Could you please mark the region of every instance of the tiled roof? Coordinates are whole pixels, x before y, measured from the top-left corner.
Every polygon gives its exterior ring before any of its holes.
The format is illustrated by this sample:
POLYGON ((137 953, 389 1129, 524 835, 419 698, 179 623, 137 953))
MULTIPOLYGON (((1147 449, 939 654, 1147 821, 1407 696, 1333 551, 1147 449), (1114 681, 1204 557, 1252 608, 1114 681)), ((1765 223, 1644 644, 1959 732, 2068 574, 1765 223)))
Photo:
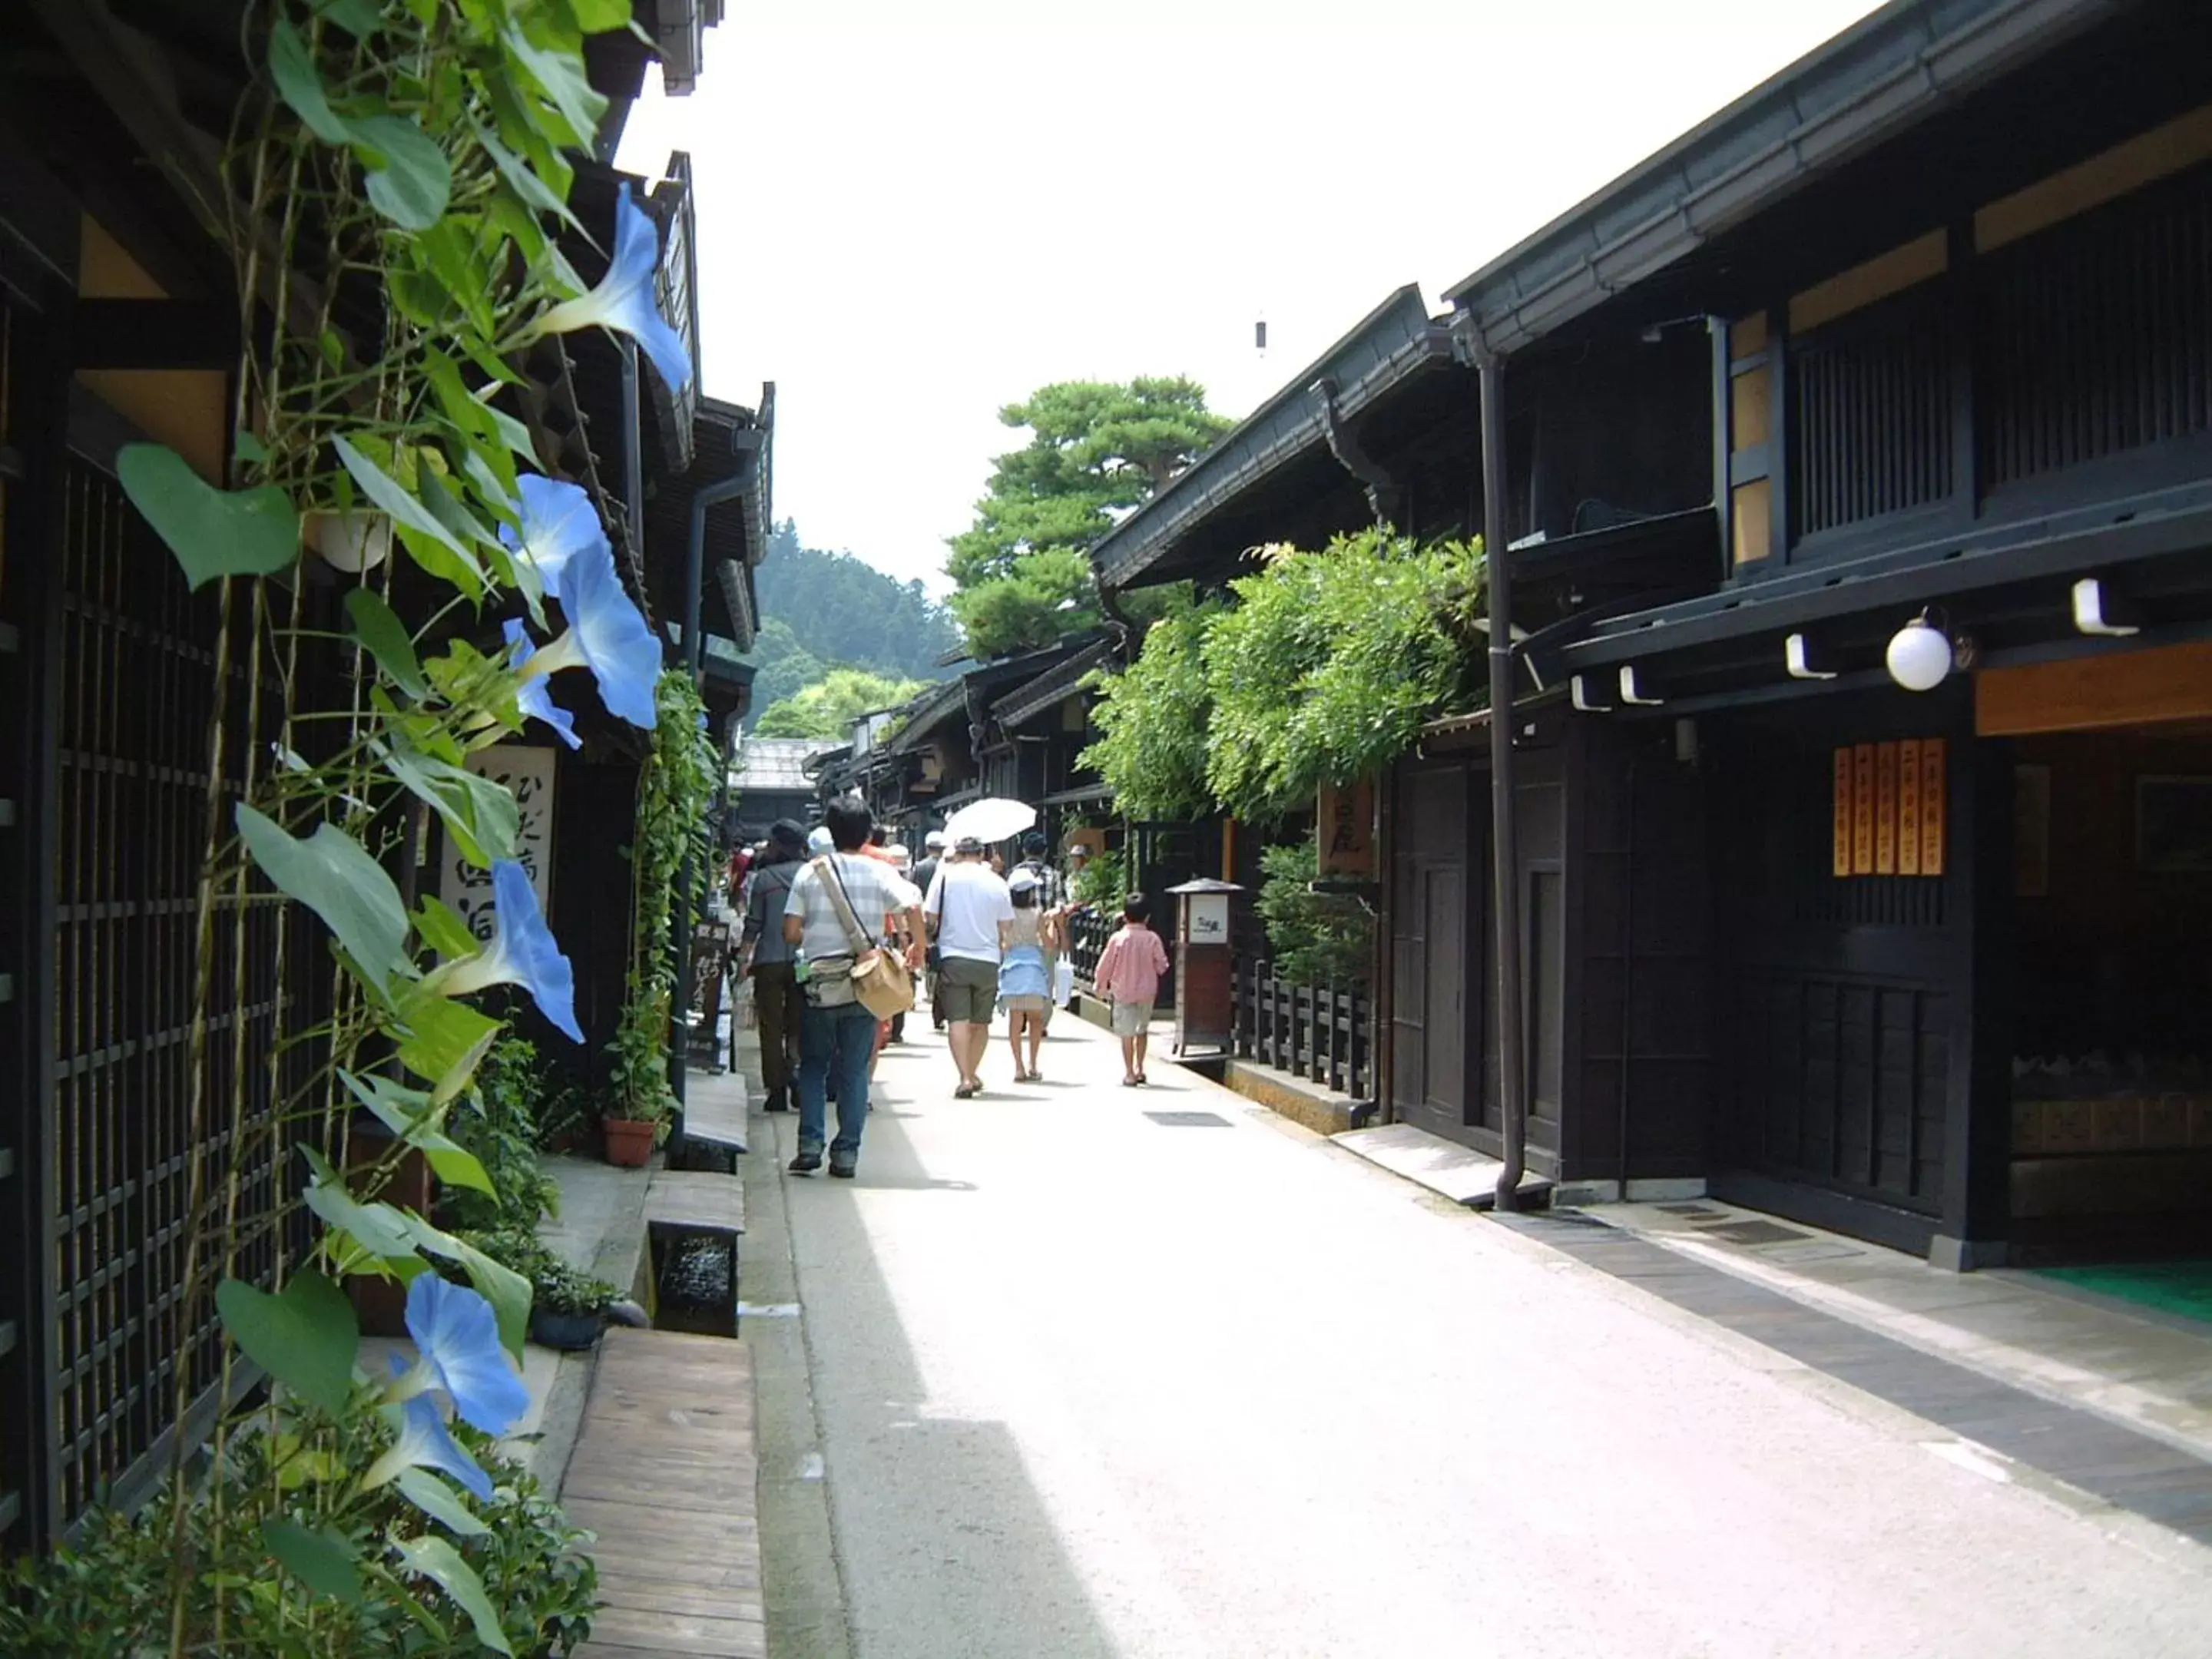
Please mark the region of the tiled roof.
POLYGON ((738 791, 772 792, 812 792, 816 781, 803 770, 805 761, 842 745, 834 741, 817 738, 750 738, 746 741, 739 757, 740 767, 733 785, 738 791))

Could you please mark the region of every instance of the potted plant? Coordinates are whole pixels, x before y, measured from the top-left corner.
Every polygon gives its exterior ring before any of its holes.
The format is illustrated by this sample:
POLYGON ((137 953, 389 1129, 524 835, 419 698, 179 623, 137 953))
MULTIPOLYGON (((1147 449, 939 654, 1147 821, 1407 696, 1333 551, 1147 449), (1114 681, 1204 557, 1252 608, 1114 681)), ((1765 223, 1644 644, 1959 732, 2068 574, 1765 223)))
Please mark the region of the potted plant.
POLYGON ((681 1014, 672 957, 676 880, 687 854, 705 854, 708 805, 719 779, 719 762, 699 696, 689 676, 672 668, 663 672, 655 688, 656 723, 653 750, 641 775, 632 861, 631 940, 624 1003, 609 1052, 608 1101, 602 1118, 608 1162, 625 1167, 642 1167, 677 1104, 669 1082, 671 1019, 681 1014))
POLYGON ((662 1119, 610 1115, 602 1120, 606 1161, 612 1165, 627 1168, 641 1168, 650 1160, 662 1119))
POLYGON ((532 1273, 533 1294, 530 1326, 531 1339, 547 1347, 571 1351, 588 1348, 598 1338, 605 1324, 607 1310, 615 1298, 615 1286, 605 1280, 583 1273, 546 1251, 532 1273))

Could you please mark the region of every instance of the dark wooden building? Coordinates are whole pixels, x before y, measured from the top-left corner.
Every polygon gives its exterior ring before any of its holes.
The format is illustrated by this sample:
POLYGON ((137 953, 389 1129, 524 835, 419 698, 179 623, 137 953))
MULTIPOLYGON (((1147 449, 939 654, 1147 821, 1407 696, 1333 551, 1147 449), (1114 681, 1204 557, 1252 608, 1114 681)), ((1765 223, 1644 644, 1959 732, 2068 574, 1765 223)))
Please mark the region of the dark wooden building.
MULTIPOLYGON (((283 695, 265 653, 233 658, 233 685, 268 691, 258 722, 231 696, 222 776, 210 775, 214 643, 224 622, 216 588, 189 592, 172 556, 126 501, 113 473, 118 447, 142 438, 168 444, 210 483, 226 482, 239 334, 232 261, 204 228, 225 196, 213 165, 245 77, 237 5, 106 7, 33 0, 0 7, 0 1556, 63 1537, 100 1500, 128 1506, 166 1469, 174 1441, 204 1435, 216 1408, 221 1345, 211 1309, 184 1305, 183 1237, 191 1161, 226 1155, 186 1109, 201 834, 209 799, 239 789, 246 763, 266 764, 283 695)), ((319 957, 325 943, 302 911, 258 899, 243 964, 217 972, 207 1081, 228 1100, 233 1039, 262 1053, 279 1020, 295 1031, 313 1022, 315 975, 276 975, 276 939, 289 935, 295 963, 319 957)), ((691 74, 719 0, 637 0, 637 21, 691 74)), ((592 80, 618 100, 599 143, 604 162, 650 59, 641 43, 616 33, 590 47, 592 80)), ((240 1218, 275 1213, 291 1192, 297 1163, 272 1137, 238 1177, 240 1218)), ((336 647, 303 644, 295 697, 303 713, 343 706, 336 647)), ((295 569, 306 627, 334 636, 345 626, 331 571, 311 557, 295 569)), ((305 1043, 283 1066, 235 1080, 243 1091, 296 1087, 314 1062, 305 1043)), ((574 416, 593 392, 588 371, 569 397, 514 412, 574 416)), ((241 1275, 268 1272, 276 1241, 265 1230, 237 1262, 241 1275)), ((242 638, 251 601, 242 583, 229 622, 242 638)))
MULTIPOLYGON (((1483 519, 1473 362, 1504 363, 1505 501, 1521 641, 1513 716, 1530 1166, 1579 1197, 1717 1193, 1960 1264, 2200 1244, 2212 1219, 2203 938, 2212 888, 2203 836, 2212 732, 2212 19, 2174 0, 1899 0, 1856 25, 1458 285, 1445 319, 1398 295, 1096 551, 1108 582, 1218 578, 1253 542, 1319 539, 1379 516, 1416 535, 1470 532, 1483 519), (1892 637, 1924 615, 1948 671, 1932 690, 1907 691, 1884 665, 1892 637)), ((1487 714, 1439 721, 1383 789, 1385 1099, 1397 1116, 1488 1150, 1499 1144, 1492 1007, 1487 714)))

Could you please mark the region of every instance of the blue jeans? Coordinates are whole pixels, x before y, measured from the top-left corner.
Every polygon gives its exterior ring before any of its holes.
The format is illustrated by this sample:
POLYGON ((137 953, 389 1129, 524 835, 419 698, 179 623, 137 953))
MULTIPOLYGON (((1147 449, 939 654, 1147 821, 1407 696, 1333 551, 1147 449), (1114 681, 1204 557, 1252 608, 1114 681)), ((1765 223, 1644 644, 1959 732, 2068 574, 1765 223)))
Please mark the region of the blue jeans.
POLYGON ((870 1066, 878 1021, 872 1012, 857 1002, 831 1008, 805 1006, 801 1021, 801 1057, 799 1070, 799 1140, 801 1150, 821 1151, 825 1140, 828 1078, 833 1063, 836 1067, 839 1133, 830 1150, 848 1156, 858 1152, 866 1120, 870 1066))

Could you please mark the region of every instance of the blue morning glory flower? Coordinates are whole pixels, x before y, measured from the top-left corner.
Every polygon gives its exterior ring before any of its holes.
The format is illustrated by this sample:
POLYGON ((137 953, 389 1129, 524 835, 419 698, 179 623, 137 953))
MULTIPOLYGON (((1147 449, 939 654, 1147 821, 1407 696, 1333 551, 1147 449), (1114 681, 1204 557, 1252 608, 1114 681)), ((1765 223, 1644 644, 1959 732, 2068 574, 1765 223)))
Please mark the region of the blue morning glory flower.
MULTIPOLYGON (((451 1434, 434 1400, 428 1395, 419 1395, 404 1401, 397 1441, 362 1475, 362 1486, 369 1491, 383 1486, 410 1468, 428 1468, 451 1475, 480 1500, 489 1500, 494 1491, 491 1479, 451 1434)), ((436 1273, 425 1272, 416 1280, 436 1280, 436 1273)))
POLYGON ((545 597, 559 599, 562 571, 574 553, 594 544, 606 545, 605 534, 587 493, 581 486, 528 473, 520 478, 520 500, 514 505, 520 528, 500 526, 500 540, 508 550, 526 555, 538 571, 545 597))
MULTIPOLYGON (((499 983, 525 986, 544 1018, 579 1043, 584 1039, 574 1015, 574 970, 546 925, 527 872, 518 860, 504 860, 493 863, 495 933, 486 950, 443 968, 432 983, 437 991, 449 996, 464 995, 499 983)), ((413 1323, 413 1301, 410 1291, 410 1324, 413 1323)))
MULTIPOLYGON (((574 714, 552 702, 545 677, 535 674, 523 680, 518 690, 518 704, 523 714, 550 725, 571 749, 580 749, 580 739, 575 735, 574 714)), ((503 623, 503 633, 511 654, 519 661, 527 659, 531 653, 527 632, 520 619, 508 619, 503 623)))
POLYGON ((596 325, 629 336, 639 343, 672 391, 683 391, 690 382, 692 368, 689 349, 659 312, 653 290, 659 255, 658 233, 652 218, 632 203, 627 181, 620 188, 616 213, 616 236, 613 258, 605 276, 591 292, 554 306, 539 319, 538 326, 544 332, 561 333, 596 325))
POLYGON ((650 730, 658 723, 654 690, 662 665, 662 650, 617 574, 611 549, 604 542, 576 550, 564 568, 560 604, 569 627, 522 665, 526 674, 548 674, 576 665, 590 668, 607 709, 634 726, 650 730))
POLYGON ((486 1433, 505 1434, 528 1408, 529 1392, 501 1346, 495 1313, 489 1301, 474 1289, 450 1282, 434 1272, 419 1273, 410 1287, 404 1321, 419 1352, 416 1369, 427 1373, 428 1385, 443 1389, 460 1417, 486 1433))

